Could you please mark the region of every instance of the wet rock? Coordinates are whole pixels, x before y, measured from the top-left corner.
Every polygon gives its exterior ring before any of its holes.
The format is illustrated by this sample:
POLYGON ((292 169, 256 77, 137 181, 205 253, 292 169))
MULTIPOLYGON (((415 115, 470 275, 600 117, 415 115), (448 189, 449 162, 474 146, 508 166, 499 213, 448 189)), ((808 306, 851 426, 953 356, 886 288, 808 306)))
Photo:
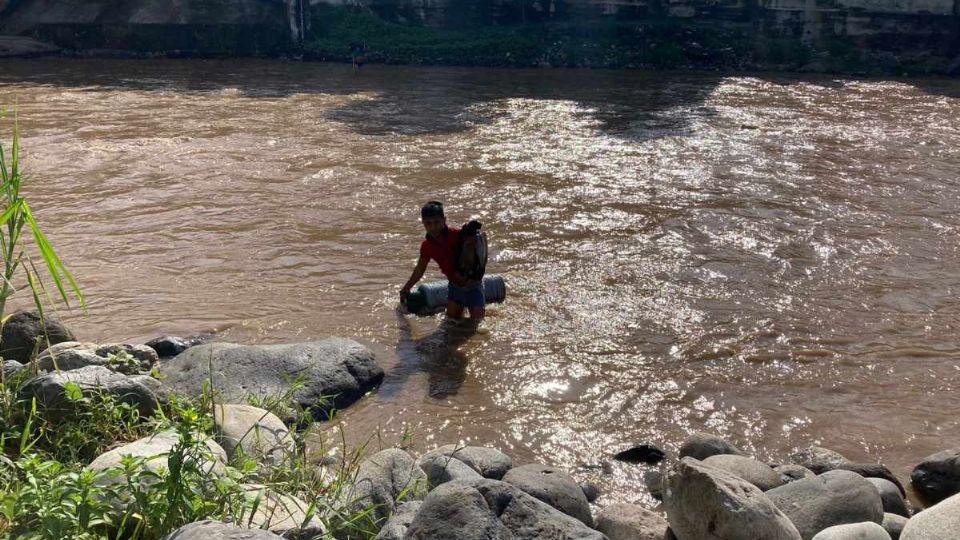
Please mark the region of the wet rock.
POLYGON ((476 488, 484 497, 489 507, 517 540, 563 539, 604 540, 604 535, 586 526, 583 522, 560 511, 516 487, 506 482, 491 480, 481 480, 475 484, 476 488))
POLYGON ((75 341, 73 334, 63 325, 58 321, 49 319, 45 320, 46 337, 44 331, 44 325, 36 312, 21 311, 13 314, 2 326, 2 332, 0 332, 0 356, 5 360, 14 360, 24 364, 29 362, 35 351, 39 352, 51 345, 67 341, 75 341))
POLYGON ((425 499, 410 524, 405 537, 408 540, 506 540, 514 537, 498 518, 478 489, 469 483, 457 481, 443 484, 430 492, 425 499))
POLYGON ((737 455, 744 455, 744 453, 727 441, 717 436, 706 433, 698 432, 689 436, 680 447, 679 454, 680 458, 687 457, 692 457, 699 460, 703 460, 714 455, 730 454, 737 455))
POLYGON ((528 494, 542 501, 568 515, 576 518, 589 527, 593 527, 593 521, 588 502, 582 490, 573 478, 561 470, 551 466, 536 464, 531 464, 513 468, 503 477, 503 481, 512 484, 528 494))
POLYGON ((244 488, 246 497, 252 502, 259 498, 259 502, 252 515, 241 516, 237 524, 250 529, 261 529, 266 530, 286 538, 310 539, 324 535, 325 531, 322 523, 314 515, 315 509, 311 509, 309 504, 293 496, 277 493, 262 485, 246 484, 244 488))
MULTIPOLYGON (((89 464, 88 468, 95 471, 102 471, 121 467, 121 463, 124 456, 130 456, 144 459, 144 466, 147 470, 158 472, 162 469, 169 470, 168 461, 169 455, 180 442, 180 437, 177 432, 170 430, 157 433, 113 449, 100 455, 89 464)), ((221 475, 225 472, 224 465, 227 459, 225 451, 211 439, 200 434, 195 435, 205 445, 207 449, 199 462, 194 462, 199 469, 206 473, 221 475)), ((111 478, 112 481, 123 481, 119 474, 111 478)))
POLYGON ((580 487, 589 503, 593 503, 600 497, 601 493, 600 487, 596 484, 590 481, 579 482, 580 487))
POLYGON ((902 497, 906 497, 906 492, 904 487, 896 476, 886 467, 882 465, 873 463, 844 463, 837 466, 836 469, 843 470, 848 470, 854 472, 866 478, 879 478, 884 479, 896 485, 902 497))
POLYGON ((4 360, 0 371, 2 371, 2 375, 4 380, 11 378, 24 369, 24 365, 14 360, 4 360))
POLYGON ((473 446, 461 446, 449 444, 437 448, 423 455, 441 455, 452 456, 466 464, 485 478, 501 480, 504 475, 513 466, 512 459, 504 453, 492 448, 473 446))
POLYGON ((866 480, 875 486, 880 494, 883 508, 885 512, 896 514, 909 518, 910 513, 907 507, 906 502, 896 485, 889 481, 881 478, 866 478, 866 480))
POLYGON ((178 355, 189 348, 200 344, 208 340, 210 336, 174 337, 176 336, 163 336, 151 340, 144 344, 144 345, 153 349, 160 358, 170 358, 178 355))
POLYGON ((783 484, 780 474, 764 463, 758 461, 748 457, 729 454, 711 456, 703 460, 704 464, 724 470, 749 482, 764 491, 777 487, 783 484))
POLYGON ((881 525, 890 536, 892 540, 898 540, 908 520, 908 518, 895 514, 885 513, 881 525))
POLYGON ((928 456, 914 468, 911 474, 911 482, 916 492, 928 503, 934 504, 960 492, 960 447, 942 451, 928 456))
POLYGON ((802 466, 793 464, 775 466, 774 470, 780 475, 783 484, 797 480, 814 477, 817 475, 814 472, 802 466))
POLYGON ((817 474, 821 474, 834 469, 850 462, 845 457, 838 453, 822 447, 812 446, 788 456, 792 463, 803 466, 817 474))
POLYGON ((801 536, 788 518, 755 486, 732 474, 689 457, 684 457, 669 473, 666 480, 665 507, 671 528, 678 538, 712 540, 798 540, 801 536))
POLYGON ((373 517, 378 521, 386 519, 395 510, 396 498, 402 493, 406 493, 407 500, 417 500, 422 499, 428 487, 426 476, 411 456, 402 450, 393 448, 382 451, 364 460, 360 465, 353 483, 347 491, 346 501, 350 501, 350 507, 358 511, 374 505, 373 517))
POLYGON ((596 521, 596 529, 606 535, 609 540, 663 540, 669 525, 666 519, 658 514, 640 506, 631 504, 615 504, 603 508, 598 515, 596 521))
POLYGON ((217 437, 217 442, 223 447, 230 459, 235 459, 239 449, 245 456, 268 465, 279 465, 295 455, 295 443, 285 424, 277 417, 268 411, 248 405, 230 404, 216 405, 214 417, 214 427, 217 437))
POLYGON ((20 399, 28 401, 36 397, 39 406, 52 414, 65 414, 70 412, 71 408, 70 402, 67 398, 66 388, 69 383, 75 383, 86 396, 101 392, 110 394, 122 401, 136 406, 143 417, 150 417, 158 407, 158 401, 155 392, 159 386, 159 382, 147 376, 128 376, 114 372, 102 366, 88 366, 70 371, 56 372, 39 376, 25 383, 20 392, 20 399))
POLYGON ((632 464, 643 463, 650 465, 654 465, 658 464, 665 459, 666 455, 664 451, 653 445, 647 444, 642 444, 619 452, 614 457, 614 459, 632 464))
POLYGON ((193 397, 201 397, 205 381, 212 381, 213 390, 226 402, 243 402, 248 395, 263 397, 284 395, 292 390, 294 382, 300 380, 303 386, 291 394, 291 406, 304 408, 321 417, 332 408, 344 408, 378 385, 385 375, 369 349, 352 340, 341 338, 328 338, 320 341, 286 345, 245 346, 226 343, 209 343, 189 348, 175 358, 160 364, 163 387, 168 392, 193 397))
POLYGON ((141 369, 148 370, 159 361, 159 357, 156 351, 151 347, 144 345, 137 345, 121 343, 105 344, 98 347, 95 352, 98 356, 107 357, 114 355, 126 354, 139 361, 141 365, 141 369))
POLYGON ((874 486, 864 478, 850 471, 829 471, 816 477, 798 480, 771 490, 765 493, 781 511, 788 516, 799 531, 804 540, 809 540, 820 531, 831 526, 869 521, 879 524, 883 518, 883 509, 880 495, 874 486))
POLYGON ((960 494, 950 497, 918 513, 908 520, 900 536, 900 540, 956 540, 960 534, 960 494))
POLYGON ((282 537, 267 531, 247 529, 215 521, 206 520, 185 525, 160 540, 282 540, 282 537))
POLYGON ((814 536, 812 540, 891 540, 889 535, 880 524, 872 522, 863 522, 859 523, 832 526, 825 529, 814 536))
POLYGON ((663 500, 663 475, 661 471, 657 470, 649 470, 644 473, 643 479, 646 486, 652 497, 657 500, 663 500))
POLYGON ((422 505, 422 501, 409 501, 399 505, 394 513, 384 525, 374 540, 403 540, 410 525, 422 505))
POLYGON ((418 459, 417 463, 420 469, 424 471, 431 486, 437 486, 446 482, 457 480, 477 480, 483 477, 479 473, 460 460, 456 458, 440 454, 431 455, 427 454, 418 459))

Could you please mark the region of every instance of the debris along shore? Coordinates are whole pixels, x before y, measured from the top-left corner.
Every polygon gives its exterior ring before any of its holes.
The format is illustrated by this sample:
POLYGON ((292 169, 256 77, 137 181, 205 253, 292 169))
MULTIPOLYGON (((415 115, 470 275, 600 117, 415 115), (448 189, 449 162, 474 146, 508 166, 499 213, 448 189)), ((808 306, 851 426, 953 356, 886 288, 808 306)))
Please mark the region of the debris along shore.
POLYGON ((382 381, 384 373, 367 347, 343 337, 275 347, 209 343, 203 338, 159 338, 144 344, 97 344, 77 342, 66 327, 47 321, 51 346, 37 354, 33 345, 42 334, 38 316, 18 312, 7 321, 2 334, 2 442, 0 533, 13 538, 166 538, 170 540, 264 538, 491 539, 798 540, 955 540, 960 534, 960 447, 927 456, 915 468, 907 485, 881 464, 852 462, 832 450, 812 446, 772 465, 753 459, 724 439, 703 432, 690 435, 675 456, 648 443, 627 449, 610 458, 648 466, 644 489, 663 503, 653 509, 631 504, 607 504, 596 485, 579 483, 565 471, 547 464, 518 464, 496 448, 447 444, 416 457, 401 448, 388 448, 364 457, 363 450, 336 458, 309 459, 304 434, 310 422, 358 400, 382 381), (907 500, 908 486, 917 502, 907 500))

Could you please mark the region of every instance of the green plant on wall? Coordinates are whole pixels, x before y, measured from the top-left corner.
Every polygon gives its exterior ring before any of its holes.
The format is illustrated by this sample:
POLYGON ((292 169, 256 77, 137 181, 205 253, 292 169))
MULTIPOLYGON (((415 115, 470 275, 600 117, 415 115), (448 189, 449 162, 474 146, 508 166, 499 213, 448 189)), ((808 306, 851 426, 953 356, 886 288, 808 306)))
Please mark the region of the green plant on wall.
MULTIPOLYGON (((4 320, 7 301, 16 291, 13 282, 19 273, 23 274, 32 294, 35 305, 42 318, 44 314, 44 305, 53 305, 54 301, 34 261, 25 249, 24 240, 31 237, 54 284, 57 296, 70 308, 69 289, 79 302, 81 307, 85 309, 84 299, 76 280, 63 263, 39 226, 31 208, 21 192, 24 180, 20 159, 20 144, 18 126, 15 118, 13 124, 12 142, 8 151, 0 141, 0 210, 0 254, 3 263, 0 287, 0 321, 4 320)), ((6 116, 0 111, 0 119, 6 116)))

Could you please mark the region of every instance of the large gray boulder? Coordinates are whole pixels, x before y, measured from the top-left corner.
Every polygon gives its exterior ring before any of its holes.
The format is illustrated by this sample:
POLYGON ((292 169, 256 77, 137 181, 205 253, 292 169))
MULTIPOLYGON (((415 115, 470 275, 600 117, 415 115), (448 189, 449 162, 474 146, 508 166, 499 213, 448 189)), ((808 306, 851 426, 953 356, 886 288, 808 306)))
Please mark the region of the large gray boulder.
POLYGON ((492 448, 473 446, 462 446, 451 444, 441 446, 424 454, 424 456, 443 455, 454 457, 464 463, 484 477, 497 480, 502 479, 508 470, 513 467, 512 459, 501 451, 492 448))
POLYGON ((66 341, 75 341, 74 335, 60 322, 47 318, 44 322, 36 312, 21 311, 13 314, 2 326, 0 333, 0 356, 5 360, 15 360, 23 364, 28 363, 35 351, 39 352, 54 344, 66 341))
POLYGON ((593 521, 588 502, 584 493, 577 482, 565 472, 552 466, 537 464, 530 464, 510 469, 503 477, 503 481, 513 485, 525 492, 568 515, 576 518, 589 527, 593 527, 593 521))
POLYGON ((704 464, 727 471, 747 481, 756 486, 763 492, 773 488, 778 487, 784 483, 780 474, 766 464, 745 456, 729 454, 711 456, 703 460, 704 464))
POLYGON ((426 475, 431 486, 437 486, 443 483, 455 480, 474 480, 482 478, 480 474, 463 462, 453 457, 440 454, 426 454, 417 460, 417 464, 426 475))
POLYGON ((410 525, 422 505, 422 501, 408 501, 397 506, 395 511, 381 529, 374 540, 403 540, 410 525))
POLYGON ((885 512, 883 521, 881 525, 890 536, 892 540, 898 540, 908 520, 909 519, 896 514, 886 513, 885 512))
POLYGON ((619 503, 604 507, 597 516, 596 523, 596 529, 606 535, 609 540, 664 540, 669 523, 661 515, 640 506, 632 504, 619 503))
POLYGON ((214 407, 214 427, 218 443, 223 447, 230 459, 236 458, 239 450, 245 456, 265 465, 277 465, 290 460, 296 453, 295 442, 285 424, 277 417, 268 411, 248 405, 232 404, 222 404, 214 407))
POLYGON ((875 487, 865 479, 857 474, 849 471, 836 470, 824 473, 816 477, 798 480, 766 492, 766 494, 781 511, 788 516, 799 531, 804 540, 811 540, 818 532, 831 526, 869 521, 879 524, 883 519, 883 508, 880 495, 875 487))
POLYGON ((914 468, 911 474, 911 482, 916 492, 929 504, 934 504, 960 492, 960 447, 939 452, 926 457, 923 461, 914 468))
POLYGON ((283 395, 291 390, 296 380, 300 380, 304 386, 291 394, 291 405, 306 408, 321 418, 333 408, 345 408, 382 382, 384 372, 369 349, 352 340, 341 338, 329 338, 319 341, 285 345, 245 346, 226 343, 209 343, 190 348, 174 358, 159 365, 165 391, 193 397, 202 395, 204 382, 211 381, 213 389, 223 402, 243 402, 250 395, 264 397, 283 395))
POLYGON ((815 535, 813 540, 891 540, 890 536, 881 525, 873 522, 862 522, 860 523, 838 525, 827 528, 815 535))
POLYGON ((265 530, 253 530, 239 527, 215 521, 207 520, 189 524, 182 527, 162 538, 161 540, 282 540, 282 537, 265 530))
POLYGON ((68 414, 70 410, 70 402, 67 398, 67 387, 70 382, 76 384, 84 395, 88 396, 100 392, 112 395, 121 401, 135 405, 143 417, 151 416, 158 407, 158 400, 155 393, 161 383, 148 376, 129 376, 114 372, 102 366, 88 366, 70 371, 55 372, 39 376, 26 382, 20 391, 20 399, 28 401, 36 397, 39 406, 44 408, 47 412, 68 414))
POLYGON ((902 496, 897 486, 890 481, 880 478, 869 477, 865 479, 876 487, 880 495, 884 512, 894 513, 909 518, 910 514, 905 500, 902 496))
POLYGON ((742 451, 721 437, 712 434, 700 432, 696 432, 687 437, 679 450, 679 458, 692 457, 699 460, 703 460, 714 455, 730 454, 737 455, 745 455, 742 451))
POLYGON ((948 498, 918 513, 908 520, 900 536, 900 540, 957 540, 960 536, 960 494, 948 498))
POLYGON ((561 512, 510 484, 500 481, 483 479, 474 482, 458 481, 448 482, 430 492, 407 531, 407 540, 438 540, 503 539, 526 540, 554 539, 559 540, 602 540, 606 538, 603 534, 588 527, 580 521, 561 512))
POLYGON ((842 465, 849 463, 849 460, 837 452, 821 447, 811 446, 788 456, 792 463, 803 466, 817 474, 821 474, 828 471, 833 470, 842 465))
POLYGON ((664 503, 671 528, 678 538, 702 540, 800 540, 800 534, 787 517, 754 485, 728 472, 705 464, 693 458, 687 457, 680 460, 667 475, 664 503))
MULTIPOLYGON (((168 457, 181 441, 179 434, 175 431, 169 430, 154 434, 116 448, 102 454, 96 458, 88 465, 89 469, 99 472, 121 468, 122 461, 124 456, 130 456, 143 459, 143 465, 146 470, 158 472, 164 469, 169 470, 168 463, 168 457)), ((201 434, 195 435, 206 448, 193 463, 198 469, 205 473, 217 475, 221 475, 225 472, 226 452, 211 439, 201 434)), ((121 480, 117 475, 110 479, 115 482, 121 480)))
POLYGON ((372 507, 372 517, 377 523, 386 520, 395 510, 397 499, 402 493, 406 500, 421 500, 428 489, 426 476, 411 456, 402 450, 394 448, 384 450, 362 461, 352 484, 346 491, 345 503, 350 508, 357 511, 372 507))

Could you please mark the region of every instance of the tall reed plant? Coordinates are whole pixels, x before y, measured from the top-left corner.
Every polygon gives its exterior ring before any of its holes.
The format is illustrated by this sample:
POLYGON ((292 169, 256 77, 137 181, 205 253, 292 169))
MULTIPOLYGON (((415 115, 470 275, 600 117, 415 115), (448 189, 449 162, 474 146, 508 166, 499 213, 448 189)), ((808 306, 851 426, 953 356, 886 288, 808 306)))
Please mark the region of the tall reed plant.
POLYGON ((0 288, 0 321, 5 320, 5 312, 8 299, 16 292, 14 281, 20 272, 24 275, 38 313, 44 319, 44 305, 53 306, 54 301, 33 259, 25 248, 24 241, 29 236, 32 240, 55 287, 56 294, 67 306, 71 307, 68 288, 85 311, 86 307, 80 288, 75 279, 63 263, 48 239, 41 229, 30 206, 22 193, 24 178, 20 156, 20 140, 17 120, 13 119, 12 142, 7 150, 0 141, 0 210, 0 254, 3 260, 0 288))

